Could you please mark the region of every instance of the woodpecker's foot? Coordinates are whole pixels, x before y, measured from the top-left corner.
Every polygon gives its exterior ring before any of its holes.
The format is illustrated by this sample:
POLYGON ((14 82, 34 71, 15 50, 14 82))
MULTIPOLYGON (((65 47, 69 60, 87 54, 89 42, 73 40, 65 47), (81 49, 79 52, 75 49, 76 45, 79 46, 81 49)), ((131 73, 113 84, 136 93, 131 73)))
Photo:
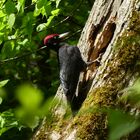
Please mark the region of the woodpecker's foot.
POLYGON ((86 63, 88 67, 94 63, 99 63, 100 65, 101 60, 100 62, 102 54, 100 54, 98 58, 92 61, 86 63))

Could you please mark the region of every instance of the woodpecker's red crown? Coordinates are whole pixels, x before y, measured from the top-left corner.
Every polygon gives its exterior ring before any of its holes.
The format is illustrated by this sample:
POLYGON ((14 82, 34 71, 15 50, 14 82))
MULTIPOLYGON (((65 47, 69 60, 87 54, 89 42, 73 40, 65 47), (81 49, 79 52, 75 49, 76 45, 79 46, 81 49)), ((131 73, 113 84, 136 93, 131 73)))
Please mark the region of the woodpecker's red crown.
POLYGON ((60 43, 61 41, 62 40, 69 35, 69 32, 65 32, 67 33, 59 34, 52 34, 45 37, 44 41, 44 45, 50 44, 53 45, 57 43, 60 43))
POLYGON ((59 34, 53 34, 46 36, 44 39, 44 45, 46 45, 50 39, 52 39, 56 37, 59 37, 59 34))

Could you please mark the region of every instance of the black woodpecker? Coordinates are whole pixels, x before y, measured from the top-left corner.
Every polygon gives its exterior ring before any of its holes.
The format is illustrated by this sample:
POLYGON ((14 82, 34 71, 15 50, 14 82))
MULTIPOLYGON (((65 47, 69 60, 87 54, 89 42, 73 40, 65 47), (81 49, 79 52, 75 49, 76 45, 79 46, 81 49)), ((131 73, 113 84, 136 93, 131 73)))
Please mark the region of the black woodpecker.
POLYGON ((68 36, 68 33, 63 33, 65 34, 52 34, 45 37, 44 41, 44 45, 53 50, 57 52, 58 59, 60 72, 60 80, 65 96, 66 94, 67 99, 69 102, 71 106, 72 111, 74 107, 73 104, 73 99, 77 97, 76 96, 75 94, 79 78, 80 72, 81 72, 86 69, 86 68, 88 64, 82 59, 80 51, 78 47, 76 46, 72 46, 68 45, 65 43, 63 41, 66 36, 68 36))

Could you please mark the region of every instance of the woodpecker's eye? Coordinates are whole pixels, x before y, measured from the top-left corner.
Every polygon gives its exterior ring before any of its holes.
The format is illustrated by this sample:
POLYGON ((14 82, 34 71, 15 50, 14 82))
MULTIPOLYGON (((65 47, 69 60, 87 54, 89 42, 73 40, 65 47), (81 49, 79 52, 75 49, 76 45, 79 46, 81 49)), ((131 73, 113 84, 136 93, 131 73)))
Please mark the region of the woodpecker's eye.
POLYGON ((60 38, 57 36, 52 37, 55 39, 56 39, 60 38))

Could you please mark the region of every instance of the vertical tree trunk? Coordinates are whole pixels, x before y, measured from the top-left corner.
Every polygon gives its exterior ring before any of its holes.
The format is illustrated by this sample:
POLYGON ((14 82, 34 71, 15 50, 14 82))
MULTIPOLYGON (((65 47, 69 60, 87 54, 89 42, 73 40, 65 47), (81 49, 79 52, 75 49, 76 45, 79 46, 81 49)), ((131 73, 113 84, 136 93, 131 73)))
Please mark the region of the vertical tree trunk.
MULTIPOLYGON (((88 19, 81 35, 78 45, 82 53, 83 57, 85 61, 94 60, 101 55, 101 61, 100 65, 94 64, 80 77, 80 81, 86 86, 84 92, 80 91, 79 96, 87 96, 80 109, 79 113, 75 117, 71 117, 67 118, 64 117, 67 111, 64 106, 68 104, 67 103, 64 95, 60 86, 56 96, 60 98, 60 104, 58 104, 53 108, 52 113, 54 114, 53 121, 49 125, 47 121, 50 118, 46 118, 40 128, 34 136, 33 140, 42 140, 46 139, 57 140, 98 140, 102 140, 107 139, 108 133, 107 116, 103 113, 97 110, 103 107, 116 107, 114 108, 120 107, 119 99, 122 93, 120 93, 123 89, 132 85, 139 75, 139 69, 137 65, 137 62, 139 58, 140 50, 140 0, 96 0, 94 4, 88 19), (92 109, 92 112, 85 111, 91 109, 92 109), (62 105, 62 101, 65 102, 62 105)), ((134 140, 136 135, 138 140, 140 138, 136 133, 133 137, 134 140)), ((127 108, 123 104, 122 109, 127 108)), ((128 137, 125 139, 132 139, 132 137, 128 137)))

